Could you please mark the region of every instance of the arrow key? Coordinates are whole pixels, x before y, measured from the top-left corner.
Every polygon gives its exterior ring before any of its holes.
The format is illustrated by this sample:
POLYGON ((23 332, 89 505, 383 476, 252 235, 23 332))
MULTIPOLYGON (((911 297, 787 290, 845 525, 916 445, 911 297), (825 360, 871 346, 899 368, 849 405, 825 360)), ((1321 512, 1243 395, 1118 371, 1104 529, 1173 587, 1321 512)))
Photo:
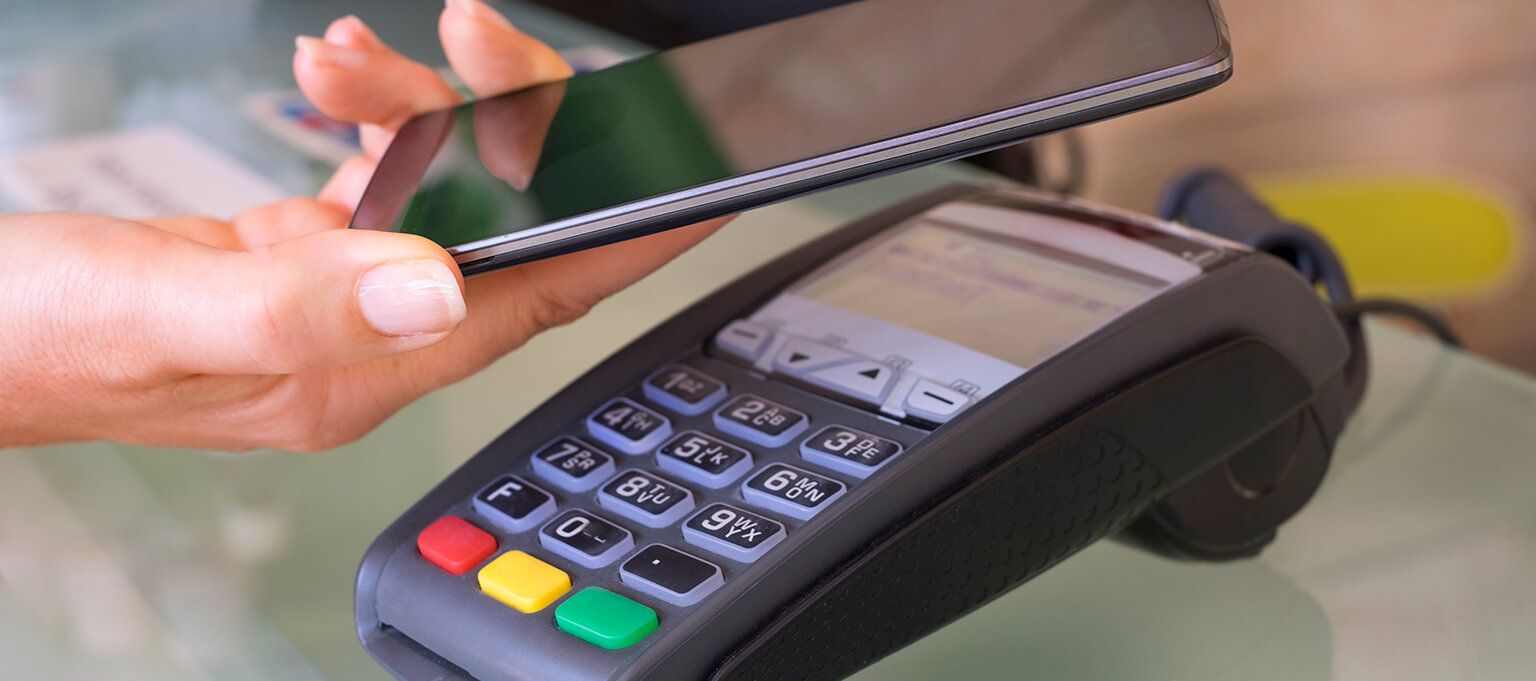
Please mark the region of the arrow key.
POLYGON ((869 360, 859 360, 853 362, 834 366, 809 373, 804 377, 808 382, 872 405, 880 405, 897 377, 897 371, 888 366, 869 360))
POLYGON ((855 358, 851 354, 833 347, 800 338, 791 338, 784 345, 774 360, 774 371, 784 374, 800 376, 807 372, 842 363, 855 358))

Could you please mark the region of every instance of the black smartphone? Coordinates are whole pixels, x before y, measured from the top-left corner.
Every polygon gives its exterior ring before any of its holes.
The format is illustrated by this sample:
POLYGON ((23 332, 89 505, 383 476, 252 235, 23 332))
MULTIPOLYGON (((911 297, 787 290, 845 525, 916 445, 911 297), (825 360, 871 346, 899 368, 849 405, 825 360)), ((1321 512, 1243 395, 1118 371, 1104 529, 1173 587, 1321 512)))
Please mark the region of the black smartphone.
POLYGON ((355 213, 352 227, 423 235, 449 249, 467 275, 648 234, 884 173, 978 153, 1027 138, 1188 96, 1225 81, 1231 70, 1229 41, 1215 0, 865 0, 634 59, 605 69, 417 116, 402 127, 383 157, 355 213))

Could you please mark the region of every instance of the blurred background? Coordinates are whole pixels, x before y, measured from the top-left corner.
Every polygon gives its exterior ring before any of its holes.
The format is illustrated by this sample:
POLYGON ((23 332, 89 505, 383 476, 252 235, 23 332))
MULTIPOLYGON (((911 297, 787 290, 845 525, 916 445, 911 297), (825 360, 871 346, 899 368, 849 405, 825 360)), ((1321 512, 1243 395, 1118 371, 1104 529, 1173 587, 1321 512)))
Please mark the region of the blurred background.
POLYGON ((1525 0, 1417 0, 1411 4, 1386 0, 1226 0, 1222 3, 1235 47, 1236 67, 1232 81, 1200 97, 1086 128, 1086 195, 1127 207, 1150 210, 1165 179, 1191 164, 1217 164, 1240 172, 1277 202, 1280 213, 1312 221, 1338 244, 1362 289, 1417 298, 1442 309, 1473 351, 1536 373, 1536 233, 1529 218, 1536 206, 1536 4, 1525 0))

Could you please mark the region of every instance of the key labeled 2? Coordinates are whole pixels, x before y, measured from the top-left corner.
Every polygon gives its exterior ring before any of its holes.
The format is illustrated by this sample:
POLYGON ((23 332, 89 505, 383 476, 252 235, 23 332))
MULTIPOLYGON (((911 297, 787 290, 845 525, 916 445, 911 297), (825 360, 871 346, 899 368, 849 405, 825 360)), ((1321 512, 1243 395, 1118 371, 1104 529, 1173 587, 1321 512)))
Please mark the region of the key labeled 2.
POLYGON ((809 419, 804 413, 754 395, 744 395, 732 400, 714 414, 715 425, 723 432, 766 447, 777 447, 786 444, 808 429, 809 419))
POLYGON ((755 506, 778 512, 802 520, 809 520, 843 493, 846 488, 841 482, 784 464, 773 464, 765 467, 743 484, 741 491, 744 499, 755 506))
POLYGON ((684 538, 690 543, 728 558, 743 562, 755 561, 785 537, 785 527, 776 521, 754 513, 722 503, 715 503, 706 507, 687 521, 683 527, 684 538))
POLYGON ((598 496, 599 504, 649 527, 658 528, 668 526, 681 518, 696 507, 691 492, 685 488, 640 470, 630 470, 622 473, 600 489, 598 496))

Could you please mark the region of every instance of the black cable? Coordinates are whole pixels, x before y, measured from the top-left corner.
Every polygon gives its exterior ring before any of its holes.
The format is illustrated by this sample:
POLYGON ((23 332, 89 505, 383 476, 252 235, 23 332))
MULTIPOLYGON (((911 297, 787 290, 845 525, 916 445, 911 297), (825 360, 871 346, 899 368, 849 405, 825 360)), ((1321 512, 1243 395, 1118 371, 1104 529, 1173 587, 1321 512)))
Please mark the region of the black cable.
POLYGON ((1444 344, 1459 349, 1464 347, 1462 340, 1443 317, 1425 308, 1402 300, 1386 298, 1373 298, 1344 303, 1336 303, 1333 310, 1341 319, 1356 320, 1365 314, 1377 314, 1393 316, 1408 319, 1417 323, 1428 331, 1444 344))

